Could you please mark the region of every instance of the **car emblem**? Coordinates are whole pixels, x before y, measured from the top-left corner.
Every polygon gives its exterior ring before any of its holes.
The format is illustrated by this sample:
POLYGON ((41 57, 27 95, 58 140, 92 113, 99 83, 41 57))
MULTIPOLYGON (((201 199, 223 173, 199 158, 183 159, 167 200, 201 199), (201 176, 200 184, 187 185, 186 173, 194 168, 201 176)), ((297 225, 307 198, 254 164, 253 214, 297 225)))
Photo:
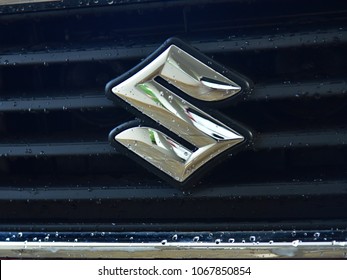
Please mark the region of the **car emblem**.
POLYGON ((214 108, 226 105, 248 95, 251 91, 251 81, 234 71, 230 71, 182 41, 175 38, 171 38, 149 57, 127 73, 109 82, 106 87, 107 96, 136 115, 140 119, 120 125, 110 132, 109 138, 111 143, 120 151, 130 156, 170 183, 181 187, 192 186, 201 175, 225 157, 249 145, 252 135, 248 129, 227 118, 214 108))

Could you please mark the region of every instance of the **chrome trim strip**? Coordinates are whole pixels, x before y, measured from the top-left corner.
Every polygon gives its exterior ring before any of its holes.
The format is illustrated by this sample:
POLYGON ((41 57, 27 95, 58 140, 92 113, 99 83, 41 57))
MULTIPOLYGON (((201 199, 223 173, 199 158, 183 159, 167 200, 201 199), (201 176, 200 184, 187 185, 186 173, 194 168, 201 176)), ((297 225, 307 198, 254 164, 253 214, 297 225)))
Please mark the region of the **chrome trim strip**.
POLYGON ((144 244, 140 243, 116 243, 110 242, 106 243, 68 242, 27 242, 0 242, 0 257, 3 258, 214 258, 218 259, 229 258, 233 259, 236 258, 347 258, 347 249, 346 242, 303 242, 296 244, 289 242, 252 244, 236 243, 229 244, 225 243, 218 244, 189 242, 181 243, 172 243, 168 242, 164 244, 156 242, 144 244))
POLYGON ((311 230, 263 231, 227 231, 209 232, 205 231, 195 232, 156 232, 152 231, 140 232, 103 232, 99 231, 73 232, 0 232, 0 258, 222 258, 347 258, 347 231, 343 228, 317 231, 311 230))

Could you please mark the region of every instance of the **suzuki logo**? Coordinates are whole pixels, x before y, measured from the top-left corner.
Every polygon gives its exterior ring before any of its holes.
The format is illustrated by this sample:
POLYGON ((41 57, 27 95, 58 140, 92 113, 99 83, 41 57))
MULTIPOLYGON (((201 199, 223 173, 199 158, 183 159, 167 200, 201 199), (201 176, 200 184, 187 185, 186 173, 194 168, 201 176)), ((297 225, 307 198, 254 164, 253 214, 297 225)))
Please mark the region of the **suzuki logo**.
POLYGON ((108 97, 129 110, 141 120, 132 121, 115 128, 110 134, 110 141, 119 150, 131 156, 171 183, 181 186, 193 185, 195 179, 205 171, 225 156, 244 147, 251 140, 251 133, 243 127, 214 110, 215 107, 227 104, 229 100, 233 100, 250 92, 250 82, 244 77, 223 67, 196 50, 177 39, 169 39, 165 44, 144 61, 124 75, 108 83, 106 89, 108 97))

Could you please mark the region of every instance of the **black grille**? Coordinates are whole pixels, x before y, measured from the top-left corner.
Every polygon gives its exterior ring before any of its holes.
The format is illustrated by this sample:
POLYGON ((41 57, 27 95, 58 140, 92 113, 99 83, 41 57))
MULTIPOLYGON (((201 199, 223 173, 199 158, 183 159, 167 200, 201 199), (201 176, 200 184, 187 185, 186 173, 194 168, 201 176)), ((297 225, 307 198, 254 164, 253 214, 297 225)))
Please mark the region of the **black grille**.
POLYGON ((347 217, 347 93, 347 5, 342 1, 317 1, 314 6, 300 1, 285 1, 280 5, 270 1, 143 1, 107 4, 101 1, 90 6, 83 2, 79 8, 39 6, 43 9, 35 12, 15 12, 5 9, 0 19, 1 46, 0 69, 0 215, 3 228, 9 225, 68 224, 113 223, 125 225, 134 224, 143 229, 153 224, 172 229, 206 228, 219 229, 234 227, 251 230, 255 228, 308 227, 316 222, 315 228, 344 225, 347 217), (256 85, 251 97, 236 105, 223 109, 223 113, 253 129, 255 133, 254 148, 234 156, 211 171, 197 188, 183 192, 171 187, 110 147, 107 141, 109 130, 134 117, 105 98, 104 87, 107 82, 130 69, 173 35, 185 40, 215 60, 249 77, 256 85))

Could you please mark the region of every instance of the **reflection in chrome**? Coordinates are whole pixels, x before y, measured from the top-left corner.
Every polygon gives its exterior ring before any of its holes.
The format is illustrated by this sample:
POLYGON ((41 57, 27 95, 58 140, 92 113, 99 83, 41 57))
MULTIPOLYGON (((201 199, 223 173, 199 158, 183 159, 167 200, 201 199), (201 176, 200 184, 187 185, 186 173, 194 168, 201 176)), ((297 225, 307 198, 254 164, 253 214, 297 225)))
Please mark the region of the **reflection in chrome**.
MULTIPOLYGON (((173 45, 154 61, 155 62, 159 59, 162 64, 159 69, 154 69, 159 72, 155 73, 162 77, 189 95, 197 99, 207 101, 216 101, 223 100, 238 93, 242 88, 234 82, 214 70, 207 65, 198 60, 186 52, 173 45)), ((158 63, 153 63, 153 68, 158 66, 158 63)))
POLYGON ((200 79, 201 83, 208 87, 215 89, 228 90, 232 90, 236 93, 240 91, 241 89, 241 87, 239 86, 235 86, 230 84, 224 83, 221 82, 213 79, 205 78, 207 77, 203 77, 201 78, 200 79))
POLYGON ((233 82, 177 47, 173 45, 152 62, 137 73, 112 89, 113 93, 181 138, 192 144, 196 148, 187 148, 159 130, 147 127, 136 127, 128 129, 115 136, 115 140, 129 149, 179 182, 183 182, 193 173, 207 162, 231 147, 244 141, 244 137, 224 124, 185 100, 156 80, 159 76, 194 98, 206 101, 216 101, 225 99, 239 92, 241 88, 233 82))
POLYGON ((346 230, 319 230, 320 236, 315 238, 316 229, 295 231, 295 237, 292 236, 292 231, 280 230, 276 231, 263 230, 259 231, 183 231, 107 231, 103 232, 97 231, 73 231, 39 232, 33 231, 25 232, 0 232, 0 258, 7 258, 119 258, 166 258, 170 257, 177 258, 264 258, 347 258, 346 230))

